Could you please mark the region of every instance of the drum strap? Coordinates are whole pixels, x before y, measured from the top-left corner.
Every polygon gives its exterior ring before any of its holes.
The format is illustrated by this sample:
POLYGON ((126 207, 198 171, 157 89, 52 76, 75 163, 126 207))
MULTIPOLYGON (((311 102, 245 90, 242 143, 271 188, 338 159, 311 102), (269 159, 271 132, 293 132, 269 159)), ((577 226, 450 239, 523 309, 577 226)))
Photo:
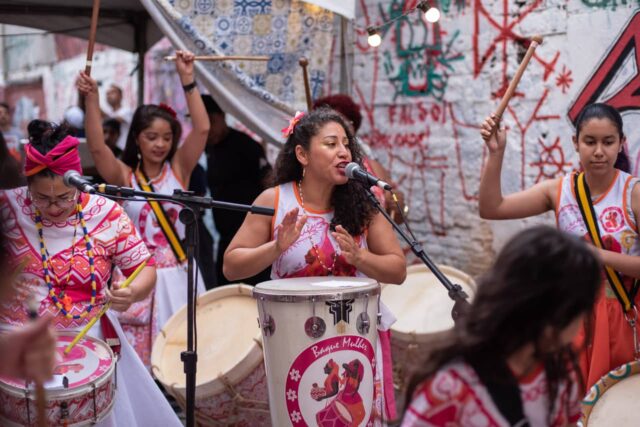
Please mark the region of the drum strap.
POLYGON ((103 336, 104 340, 111 349, 116 357, 120 357, 121 344, 120 340, 114 327, 109 318, 105 315, 100 318, 100 326, 103 336))
POLYGON ((478 377, 489 393, 493 402, 499 411, 512 427, 529 427, 530 423, 524 414, 520 389, 517 380, 504 362, 498 371, 492 370, 488 370, 486 365, 467 360, 467 362, 475 371, 478 377))
MULTIPOLYGON (((187 259, 186 254, 179 237, 178 234, 163 207, 162 204, 155 200, 149 200, 148 203, 151 207, 163 233, 169 244, 177 260, 182 263, 187 259)), ((143 191, 150 192, 155 192, 154 188, 142 170, 139 167, 135 172, 135 177, 138 184, 143 191)))
MULTIPOLYGON (((589 189, 584 176, 584 171, 579 174, 574 174, 574 190, 577 197, 579 208, 591 239, 593 243, 597 248, 604 249, 589 189)), ((632 288, 629 292, 624 285, 620 273, 610 267, 605 265, 605 273, 611 288, 621 305, 625 314, 634 309, 634 300, 639 288, 639 281, 636 279, 633 284, 632 288)))

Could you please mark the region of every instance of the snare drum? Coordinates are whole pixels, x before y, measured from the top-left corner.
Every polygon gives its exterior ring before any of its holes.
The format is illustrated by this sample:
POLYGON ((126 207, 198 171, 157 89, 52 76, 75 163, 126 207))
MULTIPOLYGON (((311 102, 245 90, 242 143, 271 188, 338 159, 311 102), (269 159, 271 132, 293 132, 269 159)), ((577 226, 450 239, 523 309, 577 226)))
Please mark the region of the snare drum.
MULTIPOLYGON (((75 345, 69 355, 64 356, 64 348, 75 339, 76 332, 59 332, 57 338, 58 363, 52 380, 44 384, 47 400, 46 413, 48 425, 62 425, 73 427, 93 425, 106 417, 113 408, 116 387, 115 380, 116 361, 110 347, 102 341, 92 337, 86 336, 75 345)), ((2 377, 0 381, 0 418, 2 426, 28 426, 35 425, 36 417, 35 391, 32 386, 26 387, 24 381, 2 377)))
POLYGON ((637 426, 640 419, 640 408, 637 404, 637 394, 640 389, 640 368, 640 362, 633 361, 611 371, 592 386, 589 392, 582 402, 582 425, 595 427, 604 426, 614 426, 618 427, 637 426))
MULTIPOLYGON (((443 333, 453 328, 454 324, 451 313, 454 303, 449 297, 446 289, 432 272, 422 264, 407 267, 407 278, 401 286, 389 285, 384 286, 381 298, 384 304, 393 312, 397 319, 391 328, 391 345, 394 368, 394 385, 396 389, 396 403, 400 413, 402 413, 406 391, 407 381, 417 364, 424 358, 434 340, 443 333)), ((474 280, 467 274, 450 266, 440 265, 438 269, 454 284, 459 284, 470 298, 474 296, 476 286, 474 280)))
POLYGON ((375 352, 377 341, 377 322, 380 286, 376 281, 364 278, 340 277, 308 277, 268 281, 257 285, 252 294, 258 300, 259 322, 262 327, 272 423, 277 426, 364 426, 374 419, 375 352))
MULTIPOLYGON (((260 331, 256 322, 258 314, 255 302, 251 297, 251 287, 243 284, 233 284, 213 289, 199 296, 197 302, 196 318, 198 335, 198 355, 195 409, 197 421, 199 425, 258 426, 270 426, 266 381, 260 331)), ((186 405, 186 386, 181 353, 187 349, 187 307, 185 306, 174 314, 167 322, 156 338, 151 355, 152 371, 156 377, 184 409, 186 405)))

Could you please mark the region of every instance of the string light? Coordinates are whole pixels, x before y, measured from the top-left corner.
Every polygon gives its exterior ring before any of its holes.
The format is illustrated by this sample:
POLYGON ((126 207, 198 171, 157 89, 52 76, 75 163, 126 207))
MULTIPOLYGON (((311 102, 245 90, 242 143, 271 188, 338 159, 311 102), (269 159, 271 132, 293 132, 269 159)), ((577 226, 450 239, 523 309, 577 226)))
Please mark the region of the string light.
MULTIPOLYGON (((383 28, 385 28, 394 22, 404 18, 418 9, 424 14, 424 18, 430 23, 436 23, 441 18, 441 13, 439 9, 431 4, 437 4, 437 0, 422 0, 413 8, 400 15, 388 20, 377 26, 370 26, 366 28, 368 36, 368 44, 372 47, 377 47, 381 45, 382 39, 380 32, 383 28)), ((363 28, 355 25, 356 28, 363 28)))
POLYGON ((368 27, 367 29, 368 37, 368 44, 372 47, 377 47, 381 44, 382 40, 382 39, 376 28, 372 27, 368 27))
POLYGON ((433 6, 429 7, 429 4, 427 0, 422 0, 416 7, 421 10, 424 14, 426 20, 431 23, 435 23, 439 20, 441 15, 439 9, 433 6))

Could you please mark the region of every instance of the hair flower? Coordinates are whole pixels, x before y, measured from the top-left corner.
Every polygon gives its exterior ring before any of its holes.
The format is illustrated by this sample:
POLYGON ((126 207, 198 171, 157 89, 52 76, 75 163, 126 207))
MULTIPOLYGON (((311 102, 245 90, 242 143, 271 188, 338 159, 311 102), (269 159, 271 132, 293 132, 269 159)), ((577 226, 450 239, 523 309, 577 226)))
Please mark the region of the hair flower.
POLYGON ((304 116, 306 112, 298 111, 297 111, 293 118, 290 121, 288 127, 283 128, 281 131, 284 138, 288 138, 293 132, 296 125, 304 116))
POLYGON ((160 103, 159 105, 158 103, 158 107, 166 111, 175 119, 177 118, 177 114, 175 110, 171 107, 168 105, 164 103, 160 103))

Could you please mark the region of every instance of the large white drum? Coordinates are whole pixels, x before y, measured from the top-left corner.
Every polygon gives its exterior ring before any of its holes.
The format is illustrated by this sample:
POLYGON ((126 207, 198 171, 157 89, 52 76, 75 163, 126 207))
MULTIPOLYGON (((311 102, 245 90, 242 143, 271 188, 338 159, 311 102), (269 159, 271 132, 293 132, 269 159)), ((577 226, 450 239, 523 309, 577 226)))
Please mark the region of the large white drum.
MULTIPOLYGON (((54 372, 53 379, 44 384, 46 395, 46 416, 48 425, 76 427, 93 425, 108 416, 113 407, 116 387, 115 380, 116 360, 110 347, 101 340, 88 336, 81 339, 66 356, 63 351, 73 340, 77 334, 76 332, 58 332, 57 341, 57 362, 54 372)), ((10 378, 0 378, 0 426, 29 426, 36 425, 36 396, 32 384, 26 385, 24 381, 10 378)))
MULTIPOLYGON (((393 313, 398 318, 391 328, 391 344, 394 369, 394 385, 396 389, 396 403, 399 409, 398 413, 402 413, 408 380, 415 368, 430 350, 430 345, 443 333, 453 328, 454 324, 451 313, 454 303, 449 297, 446 289, 432 272, 424 264, 408 266, 406 281, 401 285, 384 285, 382 292, 382 301, 393 313)), ((438 265, 441 272, 454 284, 459 284, 471 299, 475 293, 476 286, 473 279, 465 273, 452 267, 444 265, 438 265)))
MULTIPOLYGON (((197 300, 196 321, 198 337, 198 354, 196 388, 195 414, 198 425, 256 427, 270 425, 267 391, 260 331, 256 322, 258 314, 255 302, 251 297, 251 287, 242 283, 215 288, 201 295, 197 300)), ((185 376, 180 354, 187 349, 187 307, 185 306, 169 319, 154 343, 151 359, 153 373, 184 409, 186 405, 185 376)))
POLYGON ((640 390, 640 362, 634 361, 617 368, 605 375, 592 387, 582 403, 582 422, 584 426, 597 427, 603 426, 632 427, 638 426, 640 422, 640 407, 637 403, 637 397, 640 390))
POLYGON ((360 278, 327 277, 310 277, 269 281, 259 284, 252 292, 258 303, 260 325, 262 329, 272 421, 274 426, 367 426, 374 418, 374 398, 375 358, 380 286, 375 280, 360 278))

